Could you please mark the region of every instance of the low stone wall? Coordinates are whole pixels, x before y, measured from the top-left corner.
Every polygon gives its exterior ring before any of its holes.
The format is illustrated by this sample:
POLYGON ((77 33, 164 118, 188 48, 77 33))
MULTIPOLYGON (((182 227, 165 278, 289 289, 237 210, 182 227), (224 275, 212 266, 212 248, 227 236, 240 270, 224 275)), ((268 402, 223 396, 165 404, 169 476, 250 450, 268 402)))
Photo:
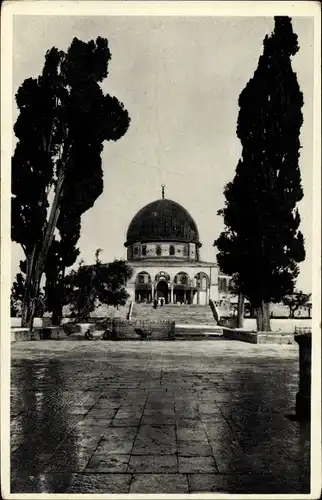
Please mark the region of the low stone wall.
MULTIPOLYGON (((135 320, 129 321, 115 320, 113 321, 104 321, 102 324, 104 325, 104 329, 110 332, 110 338, 116 340, 138 340, 141 338, 140 331, 143 337, 146 334, 145 340, 166 340, 173 339, 175 335, 175 323, 167 321, 151 322, 152 321, 135 320)), ((102 328, 98 323, 95 328, 98 330, 102 328)))
POLYGON ((246 331, 239 329, 235 329, 231 328, 223 327, 223 337, 227 339, 233 340, 237 340, 255 344, 257 344, 257 334, 253 332, 246 331))
POLYGON ((11 342, 17 342, 37 340, 58 340, 63 339, 67 337, 62 327, 54 327, 50 327, 42 328, 37 328, 31 333, 28 328, 11 328, 11 342))
MULTIPOLYGON (((277 318, 270 318, 271 331, 276 332, 280 331, 283 332, 294 333, 296 327, 310 327, 312 323, 312 320, 308 318, 277 318)), ((256 331, 256 318, 244 318, 244 323, 243 328, 250 331, 256 331)))
POLYGON ((35 328, 32 333, 26 328, 17 327, 11 329, 11 341, 16 342, 38 340, 58 340, 62 339, 71 340, 86 340, 85 333, 90 332, 95 339, 103 338, 103 333, 105 340, 171 340, 175 338, 175 323, 166 321, 157 322, 143 321, 131 321, 115 319, 113 320, 108 320, 91 323, 80 323, 68 322, 59 327, 55 327, 35 328))
POLYGON ((31 334, 28 328, 17 327, 11 329, 11 342, 16 342, 27 341, 32 340, 32 337, 35 337, 36 340, 39 340, 39 333, 36 331, 33 336, 31 334))
MULTIPOLYGON (((280 332, 285 333, 294 334, 297 328, 309 328, 312 324, 312 320, 308 318, 271 318, 270 320, 271 330, 274 332, 280 332)), ((256 318, 244 318, 243 323, 243 329, 252 332, 256 332, 257 327, 256 318)), ((236 328, 237 324, 237 318, 233 317, 229 318, 221 318, 219 324, 225 327, 232 328, 236 328)))
POLYGON ((215 324, 213 325, 207 325, 203 324, 197 325, 193 325, 175 324, 175 338, 182 340, 198 340, 207 339, 209 340, 223 336, 223 328, 215 324))
MULTIPOLYGON (((51 319, 50 317, 46 317, 40 318, 36 317, 33 324, 35 328, 39 328, 44 327, 51 326, 51 319)), ((21 323, 22 325, 22 318, 20 317, 12 317, 11 320, 11 328, 22 328, 21 323)))
POLYGON ((76 323, 72 321, 68 323, 63 323, 63 330, 67 333, 70 340, 78 340, 85 339, 85 333, 90 331, 90 335, 97 339, 103 338, 106 340, 140 340, 141 337, 147 340, 168 340, 174 338, 175 332, 175 326, 174 322, 164 321, 134 320, 130 321, 117 318, 106 318, 104 319, 98 318, 94 321, 92 317, 88 323, 76 323))
POLYGON ((284 344, 288 345, 295 344, 294 334, 290 333, 280 332, 251 332, 244 329, 237 329, 223 328, 223 334, 224 338, 232 340, 237 340, 254 344, 284 344))

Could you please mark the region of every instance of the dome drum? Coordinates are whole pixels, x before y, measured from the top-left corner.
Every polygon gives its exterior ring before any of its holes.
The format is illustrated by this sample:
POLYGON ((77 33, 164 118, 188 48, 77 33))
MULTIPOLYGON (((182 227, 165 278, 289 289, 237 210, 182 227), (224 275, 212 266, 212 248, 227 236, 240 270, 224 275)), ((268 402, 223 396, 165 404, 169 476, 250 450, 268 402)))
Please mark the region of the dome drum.
POLYGON ((127 259, 130 261, 136 260, 155 259, 180 260, 198 260, 199 254, 198 246, 194 243, 168 242, 150 242, 144 243, 135 243, 127 247, 127 259))

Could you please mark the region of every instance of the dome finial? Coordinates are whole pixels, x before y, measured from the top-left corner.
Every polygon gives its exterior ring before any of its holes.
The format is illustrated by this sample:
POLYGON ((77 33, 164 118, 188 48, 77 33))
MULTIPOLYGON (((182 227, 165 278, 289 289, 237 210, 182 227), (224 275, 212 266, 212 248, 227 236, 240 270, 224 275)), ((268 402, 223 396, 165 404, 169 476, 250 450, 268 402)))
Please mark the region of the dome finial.
POLYGON ((165 184, 163 184, 161 185, 162 189, 162 199, 164 199, 165 193, 165 184))

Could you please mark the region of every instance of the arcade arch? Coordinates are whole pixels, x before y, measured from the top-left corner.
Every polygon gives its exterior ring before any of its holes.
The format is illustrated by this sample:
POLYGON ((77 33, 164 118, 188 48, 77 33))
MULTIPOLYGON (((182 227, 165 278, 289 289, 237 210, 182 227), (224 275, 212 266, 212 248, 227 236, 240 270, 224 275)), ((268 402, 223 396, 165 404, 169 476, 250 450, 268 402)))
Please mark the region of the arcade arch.
POLYGON ((146 271, 142 271, 136 276, 135 283, 135 303, 148 303, 152 302, 152 282, 150 274, 146 271))
POLYGON ((210 282, 209 278, 207 274, 203 272, 199 272, 194 276, 193 283, 193 303, 203 305, 208 305, 209 299, 209 288, 210 282))
POLYGON ((170 278, 169 274, 163 271, 160 271, 155 277, 155 290, 154 299, 155 299, 159 302, 164 299, 164 303, 167 304, 171 302, 170 291, 170 278))
POLYGON ((145 271, 141 271, 136 277, 135 282, 135 302, 140 303, 152 303, 156 299, 159 303, 163 298, 165 304, 190 304, 207 305, 209 301, 209 291, 210 281, 208 275, 204 272, 199 272, 191 279, 187 272, 181 271, 174 275, 170 276, 170 274, 164 271, 159 271, 156 275, 151 277, 149 273, 145 271))
POLYGON ((180 272, 175 275, 173 282, 173 303, 186 304, 192 304, 193 297, 192 288, 192 284, 190 278, 186 272, 180 272))

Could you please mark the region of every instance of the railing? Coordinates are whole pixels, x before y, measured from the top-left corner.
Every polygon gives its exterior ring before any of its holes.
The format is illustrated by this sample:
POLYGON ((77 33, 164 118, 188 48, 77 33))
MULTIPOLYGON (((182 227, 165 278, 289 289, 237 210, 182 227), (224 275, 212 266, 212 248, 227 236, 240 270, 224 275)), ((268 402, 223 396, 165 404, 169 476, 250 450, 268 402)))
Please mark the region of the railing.
POLYGON ((311 334, 312 332, 312 328, 310 327, 301 327, 295 326, 294 335, 304 335, 311 334))
POLYGON ((215 321, 219 324, 220 318, 220 316, 215 304, 213 300, 211 299, 209 299, 209 305, 210 307, 215 321))
POLYGON ((133 309, 134 303, 134 301, 131 301, 129 308, 129 311, 127 317, 128 320, 131 321, 133 309))

